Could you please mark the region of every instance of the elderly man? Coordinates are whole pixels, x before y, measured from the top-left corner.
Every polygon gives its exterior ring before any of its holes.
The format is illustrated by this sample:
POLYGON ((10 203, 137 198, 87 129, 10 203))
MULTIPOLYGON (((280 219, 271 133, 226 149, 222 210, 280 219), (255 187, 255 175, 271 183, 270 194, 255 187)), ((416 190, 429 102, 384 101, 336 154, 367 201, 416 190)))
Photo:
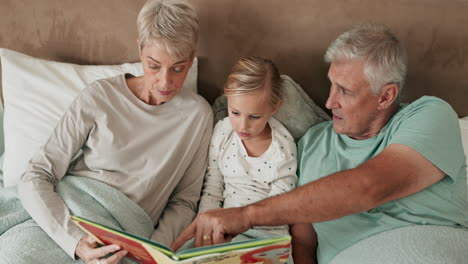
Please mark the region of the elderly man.
POLYGON ((185 240, 193 236, 198 240, 210 237, 213 243, 218 243, 255 225, 275 225, 290 224, 293 237, 293 253, 295 263, 327 263, 346 248, 367 237, 389 230, 412 225, 439 225, 464 228, 468 227, 468 206, 466 200, 466 160, 463 152, 457 116, 449 104, 435 97, 423 97, 410 104, 400 104, 399 99, 406 75, 406 54, 398 40, 385 26, 365 24, 357 26, 339 36, 328 48, 324 59, 330 64, 328 75, 331 83, 330 94, 325 106, 333 112, 333 120, 316 125, 305 134, 298 146, 300 187, 286 194, 274 197, 245 207, 213 211, 200 215, 181 235, 172 246, 177 247, 185 240))

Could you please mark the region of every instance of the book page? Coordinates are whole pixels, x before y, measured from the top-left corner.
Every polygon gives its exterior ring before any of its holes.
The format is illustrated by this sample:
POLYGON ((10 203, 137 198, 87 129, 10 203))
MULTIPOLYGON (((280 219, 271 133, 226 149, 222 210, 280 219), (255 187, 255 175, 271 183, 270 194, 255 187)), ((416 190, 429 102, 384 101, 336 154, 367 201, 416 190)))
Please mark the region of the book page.
POLYGON ((151 249, 150 245, 144 245, 156 261, 160 264, 238 264, 246 264, 250 263, 267 264, 286 264, 290 253, 290 241, 282 241, 267 245, 250 248, 241 249, 222 253, 215 253, 199 256, 177 261, 170 258, 155 249, 151 249))
POLYGON ((215 253, 220 253, 227 252, 236 251, 248 248, 249 249, 262 247, 279 243, 284 242, 290 243, 291 237, 289 236, 279 235, 281 236, 274 236, 266 238, 262 238, 246 240, 228 243, 209 246, 196 248, 185 249, 174 254, 180 258, 178 259, 193 259, 193 257, 215 253))
POLYGON ((176 261, 171 259, 166 255, 156 249, 155 249, 149 245, 145 244, 142 244, 142 245, 151 256, 158 264, 169 264, 180 263, 176 261))

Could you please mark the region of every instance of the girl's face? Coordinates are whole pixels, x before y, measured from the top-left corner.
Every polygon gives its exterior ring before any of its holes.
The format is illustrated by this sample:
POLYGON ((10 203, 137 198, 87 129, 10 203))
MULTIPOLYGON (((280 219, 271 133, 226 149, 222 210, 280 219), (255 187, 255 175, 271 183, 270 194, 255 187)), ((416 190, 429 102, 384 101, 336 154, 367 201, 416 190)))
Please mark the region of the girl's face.
POLYGON ((259 92, 254 94, 242 95, 235 95, 227 96, 228 102, 229 119, 232 125, 233 129, 241 139, 243 141, 247 141, 264 136, 266 126, 269 119, 276 111, 279 107, 280 103, 274 108, 267 99, 267 95, 263 92, 259 92))

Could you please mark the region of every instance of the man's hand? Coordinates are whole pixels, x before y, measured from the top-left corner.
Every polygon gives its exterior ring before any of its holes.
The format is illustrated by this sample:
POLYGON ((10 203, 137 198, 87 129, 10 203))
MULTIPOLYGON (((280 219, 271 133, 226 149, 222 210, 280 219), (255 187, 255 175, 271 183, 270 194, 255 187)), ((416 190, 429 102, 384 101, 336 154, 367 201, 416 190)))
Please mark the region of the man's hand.
POLYGON ((84 261, 89 264, 115 264, 119 263, 122 258, 128 253, 124 250, 119 251, 120 247, 116 245, 109 245, 97 248, 97 243, 91 236, 87 235, 82 238, 79 242, 75 251, 75 254, 84 261), (105 255, 115 252, 111 257, 107 258, 103 258, 105 255))
POLYGON ((172 250, 177 250, 188 240, 194 237, 195 239, 194 247, 206 246, 216 244, 225 243, 231 241, 233 237, 247 230, 252 226, 246 212, 247 207, 240 207, 238 208, 219 209, 211 210, 197 216, 193 222, 181 233, 171 246, 172 250))

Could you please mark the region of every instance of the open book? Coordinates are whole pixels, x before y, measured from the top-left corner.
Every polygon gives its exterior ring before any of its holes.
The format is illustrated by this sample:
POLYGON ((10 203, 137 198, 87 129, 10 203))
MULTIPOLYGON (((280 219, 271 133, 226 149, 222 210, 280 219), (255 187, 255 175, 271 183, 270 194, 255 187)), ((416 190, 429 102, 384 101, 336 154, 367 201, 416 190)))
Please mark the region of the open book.
POLYGON ((239 242, 235 242, 203 247, 180 250, 176 252, 163 245, 151 240, 131 234, 127 232, 108 227, 80 217, 72 216, 71 220, 97 241, 101 245, 116 244, 128 252, 126 256, 140 263, 151 264, 192 263, 227 263, 231 264, 264 263, 286 263, 290 252, 291 241, 291 237, 287 235, 283 236, 275 236, 267 238, 246 240, 239 242))

